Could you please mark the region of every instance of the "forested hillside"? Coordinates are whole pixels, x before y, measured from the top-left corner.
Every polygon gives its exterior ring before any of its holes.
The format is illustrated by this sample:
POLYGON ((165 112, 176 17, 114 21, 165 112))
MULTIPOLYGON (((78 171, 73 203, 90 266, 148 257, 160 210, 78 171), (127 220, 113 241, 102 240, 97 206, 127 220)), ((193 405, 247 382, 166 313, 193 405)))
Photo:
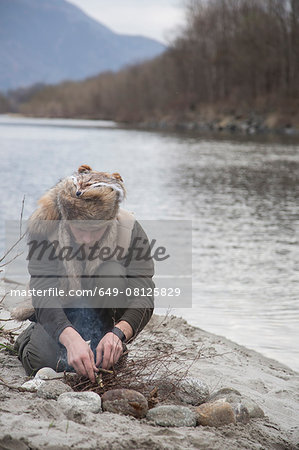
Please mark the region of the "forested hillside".
POLYGON ((218 114, 232 114, 238 117, 253 112, 268 115, 274 124, 280 121, 299 125, 299 0, 194 0, 189 2, 186 25, 180 37, 173 42, 168 51, 155 59, 140 65, 135 65, 115 73, 108 72, 80 83, 65 83, 44 88, 19 105, 19 109, 22 113, 40 116, 63 117, 83 117, 112 119, 125 122, 146 122, 158 120, 172 121, 185 120, 197 120, 202 117, 214 117, 218 114))

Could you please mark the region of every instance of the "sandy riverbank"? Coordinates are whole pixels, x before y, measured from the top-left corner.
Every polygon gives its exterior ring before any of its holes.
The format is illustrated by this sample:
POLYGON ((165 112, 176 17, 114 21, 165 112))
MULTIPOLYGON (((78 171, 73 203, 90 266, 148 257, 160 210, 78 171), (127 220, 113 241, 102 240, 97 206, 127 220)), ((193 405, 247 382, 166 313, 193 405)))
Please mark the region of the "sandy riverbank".
MULTIPOLYGON (((43 400, 34 393, 17 392, 0 384, 0 449, 22 450, 29 449, 65 449, 69 448, 86 449, 146 449, 196 449, 292 449, 299 448, 299 429, 298 425, 299 407, 299 374, 283 365, 225 339, 192 326, 181 318, 154 316, 139 338, 143 351, 147 347, 154 348, 158 356, 172 345, 173 352, 185 346, 187 355, 192 361, 192 357, 200 347, 202 357, 193 364, 189 371, 189 375, 200 379, 207 383, 211 393, 225 387, 234 388, 257 403, 264 410, 265 418, 251 419, 248 424, 237 423, 216 428, 198 426, 194 428, 166 428, 149 425, 145 419, 140 420, 107 412, 90 416, 85 424, 79 424, 68 420, 58 408, 56 400, 43 400)), ((0 351, 1 377, 7 384, 19 386, 27 379, 24 371, 18 359, 5 351, 0 351)), ((8 308, 4 306, 0 312, 0 318, 9 317, 8 308)), ((5 327, 14 327, 13 323, 5 321, 5 327)), ((0 336, 0 342, 5 342, 4 338, 0 336)), ((134 345, 138 347, 138 339, 134 345)))

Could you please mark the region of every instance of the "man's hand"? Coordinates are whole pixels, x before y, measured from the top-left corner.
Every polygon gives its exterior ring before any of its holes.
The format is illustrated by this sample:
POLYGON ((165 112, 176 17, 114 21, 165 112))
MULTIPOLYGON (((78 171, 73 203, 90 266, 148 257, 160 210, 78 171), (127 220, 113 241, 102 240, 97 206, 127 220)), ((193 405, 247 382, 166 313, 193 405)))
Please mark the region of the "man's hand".
POLYGON ((96 349, 96 366, 99 366, 101 364, 102 369, 108 369, 114 365, 119 359, 123 352, 123 346, 121 341, 118 336, 111 332, 107 332, 104 336, 100 341, 96 349))
MULTIPOLYGON (((99 366, 101 364, 102 369, 108 369, 115 364, 123 353, 123 346, 121 340, 114 333, 108 332, 101 340, 98 345, 96 351, 96 366, 99 366)), ((127 342, 133 335, 133 330, 130 324, 125 321, 119 321, 116 325, 125 335, 127 342)))
POLYGON ((94 360, 94 356, 92 351, 90 347, 84 339, 80 335, 76 330, 71 327, 67 327, 60 335, 59 339, 61 343, 65 346, 67 350, 67 354, 68 364, 75 369, 76 373, 87 377, 93 382, 95 382, 95 374, 98 370, 95 364, 94 360))

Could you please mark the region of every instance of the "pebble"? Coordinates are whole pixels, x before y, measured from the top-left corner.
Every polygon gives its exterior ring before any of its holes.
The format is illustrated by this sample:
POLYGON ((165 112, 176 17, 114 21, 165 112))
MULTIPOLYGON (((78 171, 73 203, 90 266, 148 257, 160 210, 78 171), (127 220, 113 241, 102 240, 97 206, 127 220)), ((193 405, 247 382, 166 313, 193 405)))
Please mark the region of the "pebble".
POLYGON ((151 378, 149 380, 145 380, 146 382, 146 395, 147 395, 154 389, 158 389, 158 396, 161 398, 165 397, 168 398, 174 398, 175 399, 174 393, 176 389, 177 383, 178 382, 174 379, 165 379, 149 377, 151 378))
POLYGON ((175 405, 163 405, 154 408, 150 410, 147 414, 147 419, 156 425, 167 427, 196 427, 196 414, 187 407, 175 405))
POLYGON ((238 422, 242 422, 240 423, 247 424, 250 420, 250 418, 248 410, 242 403, 238 403, 234 405, 232 405, 233 407, 237 423, 238 422))
POLYGON ((181 380, 179 384, 176 389, 175 393, 176 397, 184 403, 189 404, 196 406, 202 404, 208 399, 209 395, 209 389, 206 383, 196 378, 188 377, 182 380, 181 380))
POLYGON ((37 390, 37 395, 42 398, 47 399, 52 399, 57 400, 60 395, 66 392, 73 392, 71 387, 61 381, 57 380, 51 380, 46 382, 45 382, 40 385, 37 390))
POLYGON ((33 379, 28 381, 21 385, 23 386, 20 386, 24 389, 31 391, 37 391, 40 386, 45 383, 45 381, 40 379, 35 379, 35 378, 33 379))
POLYGON ((49 367, 44 367, 40 369, 39 369, 35 375, 35 378, 38 379, 47 380, 57 378, 62 378, 64 377, 64 373, 63 372, 57 373, 56 371, 49 367))
POLYGON ((249 416, 251 418, 263 418, 264 416, 265 415, 263 410, 258 406, 256 402, 250 399, 246 398, 242 398, 241 402, 244 407, 248 410, 249 416))
MULTIPOLYGON (((238 422, 242 415, 237 412, 246 409, 250 418, 260 418, 264 417, 264 411, 260 408, 256 402, 246 397, 243 397, 240 392, 232 388, 224 388, 219 390, 210 396, 209 401, 214 400, 222 400, 227 402, 231 404, 235 410, 237 419, 238 422)), ((245 417, 242 418, 246 421, 245 417)))
POLYGON ((68 419, 81 423, 84 422, 85 415, 89 412, 96 413, 101 412, 101 399, 99 395, 93 392, 67 392, 59 395, 57 402, 60 407, 68 419))
MULTIPOLYGON (((239 397, 241 397, 241 393, 237 390, 233 388, 223 388, 211 394, 209 398, 209 401, 212 401, 224 398, 228 399, 231 398, 235 400, 239 400, 239 397)), ((227 400, 225 400, 229 402, 231 401, 227 400)))
POLYGON ((214 427, 218 427, 224 425, 236 422, 235 414, 232 406, 227 402, 220 400, 210 403, 206 403, 199 406, 195 409, 197 421, 199 425, 214 427))
POLYGON ((136 418, 141 418, 145 417, 148 411, 148 403, 145 397, 140 393, 134 390, 128 389, 116 389, 105 392, 103 395, 102 400, 103 410, 109 412, 123 414, 132 416, 136 418))

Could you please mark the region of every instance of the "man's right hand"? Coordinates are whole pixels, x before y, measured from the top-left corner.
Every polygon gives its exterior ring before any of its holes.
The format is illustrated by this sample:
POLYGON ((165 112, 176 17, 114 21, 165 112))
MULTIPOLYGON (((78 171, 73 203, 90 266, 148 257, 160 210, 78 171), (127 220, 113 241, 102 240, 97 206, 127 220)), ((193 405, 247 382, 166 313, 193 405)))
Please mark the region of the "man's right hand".
POLYGON ((67 353, 68 364, 75 369, 76 373, 87 377, 93 382, 95 382, 95 372, 98 372, 99 369, 95 366, 94 355, 90 347, 87 343, 74 328, 70 327, 66 327, 62 332, 59 337, 59 341, 66 347, 67 353))

